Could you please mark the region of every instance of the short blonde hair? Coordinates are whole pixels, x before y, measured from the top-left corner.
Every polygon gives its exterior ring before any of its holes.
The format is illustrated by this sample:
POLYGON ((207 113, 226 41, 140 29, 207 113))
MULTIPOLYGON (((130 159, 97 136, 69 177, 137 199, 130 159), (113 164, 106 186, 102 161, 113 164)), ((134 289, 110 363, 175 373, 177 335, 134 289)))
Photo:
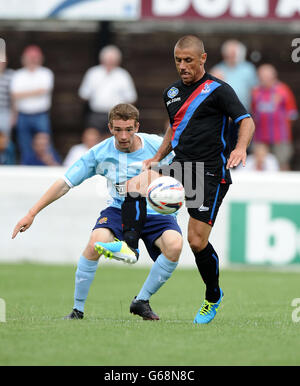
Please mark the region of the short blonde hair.
POLYGON ((112 126, 113 120, 123 120, 125 121, 133 119, 136 123, 139 122, 139 111, 136 107, 131 104, 122 103, 115 106, 110 110, 108 118, 110 126, 111 124, 112 126))

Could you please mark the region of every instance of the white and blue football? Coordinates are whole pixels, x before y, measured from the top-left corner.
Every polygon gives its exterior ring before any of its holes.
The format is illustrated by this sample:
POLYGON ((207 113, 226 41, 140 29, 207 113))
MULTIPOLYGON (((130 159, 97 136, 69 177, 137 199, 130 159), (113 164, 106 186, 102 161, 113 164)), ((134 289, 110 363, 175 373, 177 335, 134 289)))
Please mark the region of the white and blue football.
POLYGON ((179 181, 172 177, 163 176, 156 179, 148 186, 147 193, 147 200, 150 206, 157 212, 163 214, 170 214, 174 213, 180 209, 184 203, 185 195, 184 187, 179 181))

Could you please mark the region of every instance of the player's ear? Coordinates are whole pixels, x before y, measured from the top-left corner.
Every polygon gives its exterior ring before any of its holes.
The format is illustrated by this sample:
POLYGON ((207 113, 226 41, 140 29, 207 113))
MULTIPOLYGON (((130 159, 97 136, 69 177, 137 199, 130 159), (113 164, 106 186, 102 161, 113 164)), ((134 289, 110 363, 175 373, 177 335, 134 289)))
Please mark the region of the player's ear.
POLYGON ((140 125, 139 122, 136 122, 135 125, 135 129, 137 133, 139 130, 140 125))
POLYGON ((201 64, 205 64, 205 63, 207 59, 207 52, 206 54, 205 52, 201 54, 200 58, 201 64))
POLYGON ((113 136, 113 129, 110 123, 108 123, 108 127, 110 131, 110 132, 113 136))

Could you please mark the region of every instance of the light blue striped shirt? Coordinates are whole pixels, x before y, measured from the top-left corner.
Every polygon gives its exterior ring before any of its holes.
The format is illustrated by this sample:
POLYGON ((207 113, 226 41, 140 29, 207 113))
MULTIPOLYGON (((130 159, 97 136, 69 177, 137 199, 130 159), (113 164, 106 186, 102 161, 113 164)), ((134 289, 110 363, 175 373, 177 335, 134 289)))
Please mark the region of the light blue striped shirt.
MULTIPOLYGON (((64 176, 66 183, 71 187, 77 186, 87 179, 93 176, 98 175, 104 176, 107 180, 107 187, 112 199, 108 202, 110 206, 120 208, 125 198, 121 195, 122 185, 128 180, 141 173, 142 169, 142 162, 147 159, 152 158, 156 153, 162 142, 163 138, 155 134, 137 133, 142 142, 141 148, 136 151, 129 153, 119 151, 116 147, 114 137, 111 137, 94 146, 68 169, 64 176)), ((161 161, 160 164, 170 164, 175 154, 171 153, 161 161)), ((158 214, 150 207, 147 203, 147 214, 158 214)))

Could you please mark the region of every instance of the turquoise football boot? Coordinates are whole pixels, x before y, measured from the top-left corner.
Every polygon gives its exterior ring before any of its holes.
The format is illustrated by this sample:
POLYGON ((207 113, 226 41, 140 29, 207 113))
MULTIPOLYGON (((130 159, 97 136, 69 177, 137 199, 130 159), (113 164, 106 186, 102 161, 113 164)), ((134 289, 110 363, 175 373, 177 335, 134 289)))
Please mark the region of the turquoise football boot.
POLYGON ((220 296, 219 300, 215 303, 208 302, 207 300, 204 301, 195 318, 194 321, 195 324, 206 324, 212 321, 216 315, 217 312, 221 303, 222 299, 225 296, 221 288, 220 290, 220 296))
POLYGON ((126 263, 133 264, 137 262, 139 255, 139 251, 134 249, 130 248, 125 241, 121 241, 117 239, 114 240, 116 241, 107 243, 101 242, 96 242, 94 245, 95 250, 101 255, 102 255, 106 258, 114 259, 120 261, 122 261, 126 263))

